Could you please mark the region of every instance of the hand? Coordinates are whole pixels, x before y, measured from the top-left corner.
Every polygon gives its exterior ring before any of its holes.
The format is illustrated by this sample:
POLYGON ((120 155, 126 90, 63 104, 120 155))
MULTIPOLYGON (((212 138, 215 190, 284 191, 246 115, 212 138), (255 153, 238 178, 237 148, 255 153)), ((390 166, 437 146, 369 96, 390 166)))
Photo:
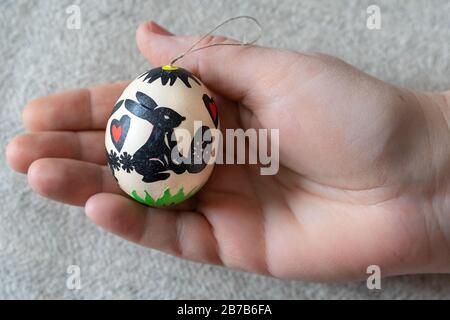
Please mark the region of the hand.
MULTIPOLYGON (((32 101, 24 110, 24 123, 31 132, 15 138, 7 148, 7 159, 16 171, 27 172, 30 186, 41 195, 70 204, 84 205, 88 217, 97 224, 126 239, 191 260, 223 265, 277 277, 317 280, 351 280, 366 276, 366 268, 373 264, 379 265, 383 276, 410 273, 433 272, 449 272, 450 268, 450 155, 447 94, 413 92, 380 81, 335 58, 320 54, 309 54, 257 47, 209 47, 186 56, 178 64, 198 75, 207 86, 217 93, 221 116, 221 125, 225 128, 280 128, 280 170, 276 176, 261 176, 256 165, 217 165, 209 182, 193 200, 176 208, 158 209, 145 207, 123 194, 105 165, 104 130, 111 109, 127 82, 66 92, 32 101)), ((163 65, 190 46, 197 38, 174 36, 154 23, 142 24, 137 32, 137 42, 142 53, 153 65, 163 65)), ((204 44, 232 41, 221 37, 209 37, 204 44)))

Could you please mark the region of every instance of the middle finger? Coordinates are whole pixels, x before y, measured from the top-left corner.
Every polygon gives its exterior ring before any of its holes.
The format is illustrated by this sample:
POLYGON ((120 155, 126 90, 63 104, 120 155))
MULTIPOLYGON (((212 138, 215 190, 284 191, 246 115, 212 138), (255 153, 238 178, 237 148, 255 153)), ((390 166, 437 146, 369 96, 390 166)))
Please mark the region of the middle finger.
POLYGON ((69 159, 51 159, 46 158, 35 161, 30 167, 28 173, 28 181, 33 190, 45 197, 58 201, 69 204, 82 206, 93 195, 99 193, 114 193, 124 195, 124 193, 120 188, 115 180, 108 167, 90 163, 69 159))

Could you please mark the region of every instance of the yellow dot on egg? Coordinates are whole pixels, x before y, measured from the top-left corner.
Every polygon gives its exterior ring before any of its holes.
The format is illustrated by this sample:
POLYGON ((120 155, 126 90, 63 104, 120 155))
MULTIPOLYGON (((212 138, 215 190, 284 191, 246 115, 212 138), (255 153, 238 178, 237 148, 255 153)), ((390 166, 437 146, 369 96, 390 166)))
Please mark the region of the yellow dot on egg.
POLYGON ((166 65, 162 67, 163 70, 170 71, 177 70, 178 68, 178 67, 170 65, 166 65))

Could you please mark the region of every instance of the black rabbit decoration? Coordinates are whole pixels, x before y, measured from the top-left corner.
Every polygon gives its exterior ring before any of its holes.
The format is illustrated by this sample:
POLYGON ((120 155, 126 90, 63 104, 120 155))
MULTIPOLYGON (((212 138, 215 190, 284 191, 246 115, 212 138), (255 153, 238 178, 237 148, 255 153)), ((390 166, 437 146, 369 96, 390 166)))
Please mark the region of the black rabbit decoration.
MULTIPOLYGON (((144 177, 141 180, 148 183, 168 179, 171 173, 180 174, 186 172, 197 173, 203 170, 207 164, 210 155, 207 146, 212 143, 212 138, 206 141, 210 128, 205 125, 197 129, 191 142, 188 158, 183 157, 178 149, 177 142, 172 140, 174 129, 180 125, 186 118, 170 108, 160 106, 150 97, 139 90, 136 94, 136 101, 127 98, 124 102, 125 108, 134 115, 153 124, 152 132, 146 142, 133 154, 131 158, 125 157, 127 161, 126 166, 126 170, 134 170, 144 177), (177 158, 183 160, 175 162, 172 158, 173 151, 177 154, 177 158)), ((117 169, 116 157, 110 152, 108 155, 108 161, 112 170, 117 169)))

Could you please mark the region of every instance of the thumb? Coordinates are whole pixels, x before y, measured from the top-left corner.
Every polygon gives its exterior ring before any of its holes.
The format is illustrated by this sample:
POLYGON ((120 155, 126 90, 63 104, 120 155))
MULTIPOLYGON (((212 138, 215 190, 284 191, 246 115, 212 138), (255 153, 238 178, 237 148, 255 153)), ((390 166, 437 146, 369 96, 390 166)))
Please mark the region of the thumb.
MULTIPOLYGON (((241 101, 247 98, 252 91, 257 92, 261 85, 258 80, 269 71, 266 63, 275 50, 252 46, 215 46, 188 54, 175 64, 190 71, 202 80, 208 88, 234 101, 241 101)), ((140 24, 136 34, 137 44, 141 52, 153 65, 157 66, 169 64, 173 59, 184 52, 194 44, 201 37, 187 36, 175 36, 154 22, 140 24)), ((236 41, 218 36, 208 36, 199 43, 197 47, 202 47, 207 45, 223 43, 239 43, 236 41)))

